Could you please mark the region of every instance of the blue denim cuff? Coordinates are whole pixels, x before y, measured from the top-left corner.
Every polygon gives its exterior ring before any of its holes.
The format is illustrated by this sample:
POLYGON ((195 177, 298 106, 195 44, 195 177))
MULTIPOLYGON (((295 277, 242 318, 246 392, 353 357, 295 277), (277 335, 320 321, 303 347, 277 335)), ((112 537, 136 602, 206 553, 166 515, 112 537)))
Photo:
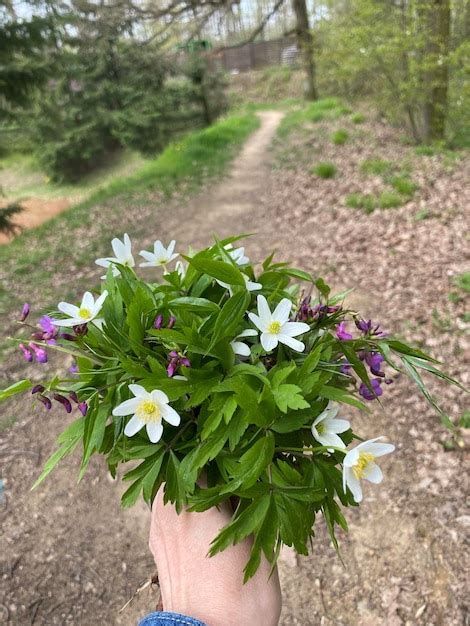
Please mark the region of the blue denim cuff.
POLYGON ((145 617, 142 621, 139 622, 139 626, 206 626, 205 624, 191 617, 171 612, 153 612, 145 617))

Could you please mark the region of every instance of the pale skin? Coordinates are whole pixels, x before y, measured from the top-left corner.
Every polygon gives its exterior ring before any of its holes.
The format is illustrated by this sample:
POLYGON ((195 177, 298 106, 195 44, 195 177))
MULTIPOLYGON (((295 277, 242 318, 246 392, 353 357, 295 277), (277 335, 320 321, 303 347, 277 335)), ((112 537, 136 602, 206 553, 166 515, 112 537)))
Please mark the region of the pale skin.
POLYGON ((243 569, 249 557, 251 541, 246 540, 212 557, 207 556, 211 541, 222 527, 228 523, 233 515, 228 503, 201 513, 191 513, 183 511, 179 516, 172 504, 163 505, 163 492, 161 488, 153 504, 149 545, 157 566, 164 610, 194 617, 209 626, 237 626, 241 624, 261 626, 277 626, 281 609, 281 594, 277 570, 269 579, 270 565, 264 557, 255 576, 243 586, 243 569))

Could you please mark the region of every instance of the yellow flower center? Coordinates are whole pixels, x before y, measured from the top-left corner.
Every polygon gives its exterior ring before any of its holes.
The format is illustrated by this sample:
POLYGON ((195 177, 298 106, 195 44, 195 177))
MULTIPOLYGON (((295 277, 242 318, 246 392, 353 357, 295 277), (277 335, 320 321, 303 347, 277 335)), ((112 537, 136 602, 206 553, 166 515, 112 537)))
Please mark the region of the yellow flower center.
POLYGON ((322 423, 320 423, 316 425, 316 429, 318 434, 323 434, 325 431, 325 425, 322 423))
POLYGON ((161 421, 161 409, 157 404, 150 400, 143 400, 138 406, 136 412, 137 417, 142 421, 146 423, 153 423, 161 421))
POLYGON ((268 327, 268 332, 272 334, 279 334, 279 333, 281 329, 281 323, 278 321, 271 321, 268 327))
POLYGON ((362 479, 364 476, 368 465, 374 461, 375 457, 373 454, 365 452, 361 452, 358 459, 357 463, 352 467, 352 471, 354 475, 357 479, 362 479))
POLYGON ((80 308, 79 311, 79 317, 83 319, 87 319, 93 316, 90 310, 86 308, 80 308))

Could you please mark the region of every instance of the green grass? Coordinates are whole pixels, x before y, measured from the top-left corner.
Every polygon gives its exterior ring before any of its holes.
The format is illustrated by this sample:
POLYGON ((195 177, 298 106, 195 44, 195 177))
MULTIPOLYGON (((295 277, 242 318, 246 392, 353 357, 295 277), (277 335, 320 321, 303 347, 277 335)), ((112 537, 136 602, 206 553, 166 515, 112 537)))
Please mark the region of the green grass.
POLYGON ((380 175, 384 175, 389 173, 392 171, 393 165, 390 161, 378 158, 370 158, 363 161, 361 165, 361 171, 367 174, 380 175))
POLYGON ((414 216, 414 220, 417 221, 421 221, 427 219, 431 216, 430 211, 426 208, 424 208, 417 211, 414 216))
POLYGON ((377 196, 370 194, 354 193, 347 196, 346 201, 346 205, 351 208, 360 209, 367 213, 371 213, 378 207, 378 203, 377 196))
POLYGON ((339 129, 332 135, 332 140, 335 145, 343 145, 348 141, 349 137, 349 133, 347 130, 343 129, 339 129))
POLYGON ((360 124, 364 123, 366 119, 364 115, 362 113, 356 112, 358 113, 354 113, 351 117, 351 121, 355 124, 360 124))
POLYGON ((337 173, 337 168, 333 163, 329 162, 322 162, 313 168, 313 173, 318 176, 322 178, 327 179, 335 177, 337 173))
POLYGON ((415 154, 419 156, 433 156, 436 152, 435 148, 433 146, 427 145, 420 145, 415 148, 415 154))
POLYGON ((454 277, 453 282, 454 286, 463 291, 470 296, 470 272, 466 272, 461 274, 454 277))
MULTIPOLYGON (((52 297, 56 288, 51 282, 47 269, 42 267, 52 258, 67 259, 73 254, 75 268, 92 263, 90 254, 101 249, 101 239, 88 241, 85 248, 73 249, 74 228, 92 227, 91 208, 111 199, 120 199, 113 212, 122 211, 122 223, 130 223, 137 201, 153 190, 160 190, 169 196, 184 183, 186 189, 197 189, 206 178, 218 174, 234 155, 247 136, 259 126, 259 119, 253 112, 242 115, 234 115, 221 120, 208 128, 190 133, 179 142, 170 144, 161 154, 130 176, 115 180, 95 192, 85 201, 60 214, 36 228, 26 231, 9 244, 0 247, 0 264, 18 279, 27 278, 28 285, 35 285, 42 290, 44 299, 52 297), (53 238, 53 249, 48 241, 48 233, 61 232, 63 236, 53 238)), ((10 310, 19 304, 13 295, 1 289, 0 298, 6 309, 10 310)), ((104 226, 101 237, 108 239, 111 235, 104 226)))
POLYGON ((407 197, 411 197, 419 187, 416 183, 406 176, 394 176, 389 181, 392 187, 400 194, 407 197))
POLYGON ((303 127, 307 124, 312 122, 316 123, 326 119, 334 119, 348 113, 350 110, 343 106, 338 98, 326 98, 307 104, 303 103, 301 106, 287 113, 278 127, 277 132, 277 136, 282 139, 286 138, 287 136, 303 127))
POLYGON ((403 205, 403 197, 399 194, 393 191, 389 190, 384 190, 379 194, 377 199, 378 207, 382 209, 395 208, 399 206, 403 205))

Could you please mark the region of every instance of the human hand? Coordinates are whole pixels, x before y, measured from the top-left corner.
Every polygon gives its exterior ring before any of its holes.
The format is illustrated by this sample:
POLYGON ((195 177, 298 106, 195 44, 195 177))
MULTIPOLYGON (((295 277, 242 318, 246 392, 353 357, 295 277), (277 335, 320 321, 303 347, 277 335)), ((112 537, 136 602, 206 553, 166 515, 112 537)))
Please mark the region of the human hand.
POLYGON ((163 491, 161 487, 153 503, 149 545, 157 566, 164 610, 184 614, 195 618, 210 626, 274 626, 278 624, 281 607, 281 594, 277 569, 269 579, 270 565, 263 555, 260 567, 253 578, 243 585, 243 569, 249 557, 251 541, 246 540, 212 557, 207 556, 211 542, 222 527, 230 521, 232 513, 228 503, 201 513, 182 512, 178 515, 173 505, 163 503, 163 491))

